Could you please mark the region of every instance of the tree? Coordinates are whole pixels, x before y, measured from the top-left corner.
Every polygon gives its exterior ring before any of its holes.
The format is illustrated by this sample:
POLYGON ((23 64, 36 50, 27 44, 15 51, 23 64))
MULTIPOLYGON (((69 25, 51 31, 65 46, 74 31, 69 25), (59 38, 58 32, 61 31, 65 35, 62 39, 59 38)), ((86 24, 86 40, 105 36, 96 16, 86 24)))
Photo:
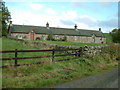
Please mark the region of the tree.
POLYGON ((113 29, 111 33, 110 31, 110 35, 112 36, 112 41, 116 43, 120 43, 120 29, 113 29))
POLYGON ((5 6, 5 2, 1 1, 0 4, 0 32, 2 32, 2 36, 6 36, 8 32, 7 29, 8 25, 7 27, 7 24, 11 18, 10 12, 9 12, 7 7, 5 6))

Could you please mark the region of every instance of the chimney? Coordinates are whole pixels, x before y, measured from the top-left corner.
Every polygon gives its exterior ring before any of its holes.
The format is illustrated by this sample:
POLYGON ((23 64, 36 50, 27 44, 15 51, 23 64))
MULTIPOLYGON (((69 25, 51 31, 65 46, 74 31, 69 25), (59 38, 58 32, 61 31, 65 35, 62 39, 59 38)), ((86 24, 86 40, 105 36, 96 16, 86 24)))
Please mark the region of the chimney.
POLYGON ((49 23, 47 21, 46 26, 48 30, 49 28, 49 23))
POLYGON ((76 23, 74 27, 75 29, 76 30, 77 30, 77 26, 76 23))
POLYGON ((100 33, 101 32, 101 28, 99 28, 100 33))

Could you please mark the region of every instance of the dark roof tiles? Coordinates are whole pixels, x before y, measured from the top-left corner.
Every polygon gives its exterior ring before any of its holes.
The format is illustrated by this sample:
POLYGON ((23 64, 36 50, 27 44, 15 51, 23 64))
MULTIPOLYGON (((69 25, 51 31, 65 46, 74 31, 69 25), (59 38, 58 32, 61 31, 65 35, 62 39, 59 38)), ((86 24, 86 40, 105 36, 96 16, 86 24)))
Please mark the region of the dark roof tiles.
POLYGON ((100 36, 104 37, 102 32, 93 30, 78 29, 77 30, 68 28, 63 28, 49 27, 49 29, 48 29, 45 27, 41 26, 37 26, 23 25, 17 25, 13 24, 13 26, 11 28, 11 32, 16 32, 27 33, 31 31, 29 30, 34 30, 36 34, 37 33, 42 34, 47 34, 62 35, 67 35, 82 36, 92 36, 94 34, 96 36, 100 36))

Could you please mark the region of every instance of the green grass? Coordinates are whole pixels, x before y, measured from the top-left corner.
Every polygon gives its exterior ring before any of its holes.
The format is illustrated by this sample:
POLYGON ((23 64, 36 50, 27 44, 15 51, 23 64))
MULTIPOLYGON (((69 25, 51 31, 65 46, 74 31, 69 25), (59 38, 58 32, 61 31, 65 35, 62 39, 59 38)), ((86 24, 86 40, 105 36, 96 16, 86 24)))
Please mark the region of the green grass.
POLYGON ((33 49, 37 50, 37 48, 30 47, 26 45, 21 44, 19 41, 13 40, 3 37, 4 38, 0 38, 1 41, 2 39, 2 50, 15 50, 16 49, 21 50, 25 50, 26 49, 27 50, 32 49, 30 50, 35 50, 33 49))
POLYGON ((95 43, 84 43, 74 42, 60 41, 48 41, 40 40, 36 40, 32 41, 30 40, 27 42, 44 42, 50 44, 64 45, 71 46, 78 46, 82 47, 86 45, 89 46, 94 46, 105 45, 107 44, 95 43))
POLYGON ((53 44, 64 45, 77 46, 83 46, 87 45, 88 46, 93 46, 104 45, 106 44, 93 43, 83 43, 71 42, 59 41, 47 41, 47 43, 53 44))
POLYGON ((112 42, 112 38, 109 33, 103 33, 106 38, 106 42, 108 43, 112 42))
MULTIPOLYGON (((9 50, 7 51, 12 50, 16 50, 14 49, 23 50, 39 50, 37 49, 39 48, 35 48, 25 45, 24 45, 19 42, 15 40, 12 40, 7 38, 0 38, 1 39, 2 39, 2 50, 4 51, 9 50)), ((18 57, 28 57, 43 56, 52 55, 52 52, 33 52, 35 53, 31 52, 20 52, 22 53, 18 53, 18 57)), ((47 62, 51 62, 52 60, 51 56, 50 58, 46 58, 34 59, 24 59, 18 60, 18 64, 33 63, 40 62, 44 62, 42 61, 47 62)), ((15 57, 15 53, 4 53, 3 55, 2 53, 2 58, 14 58, 15 57)), ((3 60, 2 65, 11 65, 12 64, 13 65, 14 64, 14 60, 10 60, 8 61, 4 61, 3 60)), ((68 58, 72 56, 68 56, 66 57, 55 57, 55 60, 68 58)), ((64 53, 55 52, 55 55, 59 55, 64 54, 64 53)), ((40 48, 39 49, 44 49, 42 47, 40 48)))
MULTIPOLYGON (((6 38, 2 38, 2 50, 4 51, 9 50, 7 51, 12 50, 16 50, 14 49, 23 50, 38 50, 38 48, 29 47, 29 46, 21 44, 21 43, 15 40, 13 40, 6 38)), ((31 53, 33 52, 22 52, 24 53, 20 52, 22 53, 18 53, 18 57, 29 57, 40 56, 44 55, 42 56, 46 55, 50 55, 51 53, 37 52, 31 53)), ((31 59, 33 60, 27 59, 22 59, 24 60, 19 60, 18 62, 19 64, 28 63, 33 63, 45 60, 43 59, 31 59)), ((13 53, 6 53, 2 54, 2 57, 5 58, 14 58, 15 56, 15 54, 13 53)), ((11 61, 3 61, 2 63, 3 65, 14 64, 14 60, 9 60, 11 61)), ((46 61, 48 61, 47 59, 46 61)))
MULTIPOLYGON (((114 67, 116 67, 118 66, 118 62, 112 58, 110 58, 111 52, 109 55, 109 49, 106 51, 108 51, 106 54, 106 52, 99 55, 93 56, 84 56, 80 58, 71 60, 72 61, 57 62, 44 64, 34 65, 28 66, 12 67, 2 69, 2 87, 5 88, 36 88, 47 87, 55 85, 59 83, 67 82, 75 79, 96 74, 102 71, 105 71, 114 67)), ((18 42, 14 40, 6 39, 8 38, 3 38, 3 50, 10 50, 10 47, 12 51, 13 50, 17 48, 20 50, 27 49, 38 49, 36 48, 29 47, 18 42)), ((34 55, 38 55, 38 53, 34 54, 33 52, 33 57, 34 55)), ((114 50, 116 50, 114 46, 113 49, 114 50)), ((9 55, 4 56, 7 57, 11 55, 9 55)), ((32 55, 32 52, 30 55, 28 54, 29 56, 32 55)), ((26 53, 25 57, 27 55, 26 53)), ((23 64, 25 62, 24 60, 23 64)), ((114 56, 116 55, 115 53, 114 56)), ((33 60, 32 62, 34 62, 33 60)), ((9 61, 8 63, 10 63, 9 61)))
POLYGON ((74 60, 70 61, 60 62, 46 64, 40 65, 25 66, 14 68, 15 67, 11 68, 3 69, 3 81, 2 86, 5 88, 38 88, 51 86, 55 85, 59 83, 70 81, 75 79, 96 74, 101 71, 102 71, 115 67, 116 64, 117 66, 117 63, 112 63, 112 64, 107 62, 102 59, 100 60, 102 60, 100 64, 94 59, 95 60, 90 60, 85 58, 82 58, 74 60), (110 67, 108 68, 104 68, 106 65, 110 67))

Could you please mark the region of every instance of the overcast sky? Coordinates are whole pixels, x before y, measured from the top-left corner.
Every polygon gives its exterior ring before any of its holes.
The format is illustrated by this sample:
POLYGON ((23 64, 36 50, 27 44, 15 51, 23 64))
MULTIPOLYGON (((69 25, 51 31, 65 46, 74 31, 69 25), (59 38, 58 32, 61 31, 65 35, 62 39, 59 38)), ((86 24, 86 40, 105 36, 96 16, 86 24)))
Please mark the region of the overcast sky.
POLYGON ((74 28, 74 25, 77 24, 78 28, 81 29, 85 29, 98 30, 98 28, 102 28, 102 31, 105 32, 110 32, 113 28, 117 28, 118 26, 118 2, 96 2, 88 2, 89 1, 84 2, 80 2, 75 0, 73 2, 73 0, 69 2, 64 0, 56 2, 49 2, 44 0, 40 1, 32 0, 19 0, 21 1, 15 0, 4 0, 6 3, 6 5, 11 13, 13 24, 27 25, 44 26, 45 26, 48 21, 50 25, 50 27, 57 27, 70 28, 74 28))

